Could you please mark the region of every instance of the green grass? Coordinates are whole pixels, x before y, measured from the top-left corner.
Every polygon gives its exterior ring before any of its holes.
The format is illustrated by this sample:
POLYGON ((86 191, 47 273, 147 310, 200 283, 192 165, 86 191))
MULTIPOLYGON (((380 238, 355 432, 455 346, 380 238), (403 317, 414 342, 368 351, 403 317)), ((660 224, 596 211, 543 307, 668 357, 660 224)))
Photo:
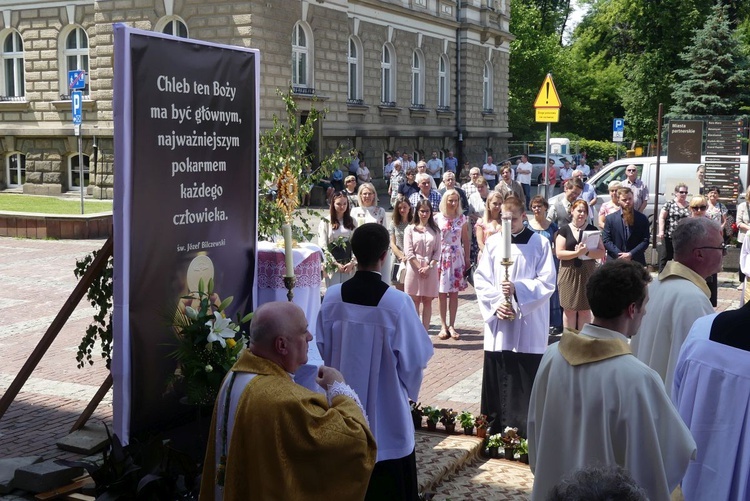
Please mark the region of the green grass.
MULTIPOLYGON (((62 199, 57 197, 26 195, 18 194, 0 193, 0 211, 25 212, 52 214, 80 214, 80 199, 76 198, 62 199)), ((84 209, 86 214, 90 214, 102 212, 107 212, 112 210, 112 200, 106 200, 100 201, 84 200, 84 209)))

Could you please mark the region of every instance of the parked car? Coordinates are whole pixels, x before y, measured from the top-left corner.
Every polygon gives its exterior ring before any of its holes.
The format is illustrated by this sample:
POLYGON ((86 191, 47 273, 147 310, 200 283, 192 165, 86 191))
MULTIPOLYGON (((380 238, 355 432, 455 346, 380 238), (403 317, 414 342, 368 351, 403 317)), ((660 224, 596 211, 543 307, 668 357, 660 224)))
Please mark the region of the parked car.
MULTIPOLYGON (((528 154, 528 159, 532 166, 532 185, 542 184, 542 174, 546 161, 544 154, 528 154)), ((559 174, 560 170, 563 165, 565 160, 570 160, 569 155, 551 154, 550 158, 556 161, 554 165, 556 171, 558 182, 559 184, 559 174)), ((516 155, 496 163, 499 166, 506 161, 510 161, 515 171, 518 161, 521 157, 521 155, 516 155)))

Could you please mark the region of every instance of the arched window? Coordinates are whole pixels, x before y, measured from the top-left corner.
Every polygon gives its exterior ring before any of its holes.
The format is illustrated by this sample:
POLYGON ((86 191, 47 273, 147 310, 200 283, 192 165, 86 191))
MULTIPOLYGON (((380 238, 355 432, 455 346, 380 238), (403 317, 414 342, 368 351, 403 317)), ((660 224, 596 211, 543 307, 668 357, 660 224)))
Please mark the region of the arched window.
POLYGON ((22 186, 25 183, 26 169, 25 163, 26 159, 25 155, 21 153, 12 153, 6 157, 6 183, 8 188, 13 188, 22 186))
POLYGON ((348 100, 355 102, 361 102, 363 94, 363 82, 362 71, 363 67, 362 60, 362 48, 361 43, 357 37, 351 36, 349 39, 347 60, 348 66, 348 100))
POLYGON ((413 52, 412 65, 412 105, 418 107, 424 107, 424 66, 422 52, 418 49, 413 52))
POLYGON ((292 35, 292 84, 296 92, 305 92, 305 89, 313 89, 312 75, 313 47, 312 31, 306 25, 301 22, 297 22, 294 27, 292 35))
POLYGON ((14 31, 9 31, 2 41, 0 56, 2 60, 2 66, 0 70, 2 77, 2 81, 0 81, 0 96, 9 97, 25 97, 24 54, 22 38, 18 32, 14 31))
MULTIPOLYGON (((68 174, 69 184, 68 189, 72 191, 80 191, 81 188, 79 164, 79 154, 68 156, 68 174)), ((89 156, 84 154, 83 157, 83 186, 84 188, 89 185, 89 156)))
MULTIPOLYGON (((67 82, 67 75, 69 71, 76 70, 82 70, 86 71, 85 86, 82 93, 87 96, 90 92, 89 65, 89 48, 88 37, 85 31, 79 27, 75 27, 69 31, 65 37, 63 55, 65 63, 64 68, 64 72, 61 76, 63 82, 67 82)), ((61 90, 61 94, 66 95, 70 93, 67 83, 61 90)))
POLYGON ((450 109, 450 63, 446 54, 442 54, 439 61, 438 76, 438 109, 450 109))
POLYGON ((382 50, 381 67, 381 102, 386 105, 395 105, 396 98, 395 93, 395 78, 394 74, 396 66, 395 52, 391 44, 385 43, 382 50))
POLYGON ((186 24, 181 20, 177 18, 172 18, 167 21, 164 25, 161 30, 162 33, 175 36, 184 38, 188 38, 188 30, 186 24))
POLYGON ((486 61, 484 66, 483 79, 483 111, 493 111, 493 69, 490 61, 486 61))

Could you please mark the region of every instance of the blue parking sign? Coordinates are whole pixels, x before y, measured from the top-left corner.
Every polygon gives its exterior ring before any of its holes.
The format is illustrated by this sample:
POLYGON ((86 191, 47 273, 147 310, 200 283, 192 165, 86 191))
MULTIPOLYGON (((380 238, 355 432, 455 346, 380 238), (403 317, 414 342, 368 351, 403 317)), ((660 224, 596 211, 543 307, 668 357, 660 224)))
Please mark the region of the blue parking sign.
POLYGON ((81 91, 72 91, 71 95, 73 122, 74 125, 80 125, 82 122, 82 103, 83 97, 81 91))
POLYGON ((68 72, 68 81, 70 90, 79 89, 85 89, 85 70, 73 70, 68 72))
POLYGON ((624 118, 615 118, 613 121, 613 142, 623 142, 624 138, 624 118))

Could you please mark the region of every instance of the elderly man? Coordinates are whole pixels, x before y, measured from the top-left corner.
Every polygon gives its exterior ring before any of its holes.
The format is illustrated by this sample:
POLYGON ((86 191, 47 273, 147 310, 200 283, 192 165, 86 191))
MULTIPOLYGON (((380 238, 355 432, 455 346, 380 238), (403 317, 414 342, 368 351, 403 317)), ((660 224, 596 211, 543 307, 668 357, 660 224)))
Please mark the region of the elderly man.
POLYGON ((647 217, 633 208, 633 194, 629 188, 622 187, 617 190, 617 197, 621 210, 606 217, 602 238, 609 257, 613 259, 619 259, 632 260, 646 266, 645 252, 649 245, 650 227, 647 217))
POLYGON ((493 162, 493 157, 488 155, 486 162, 483 166, 481 170, 483 176, 487 182, 490 189, 494 189, 497 182, 498 167, 493 162))
POLYGON ((750 325, 750 303, 741 308, 699 318, 693 325, 683 345, 677 363, 671 396, 680 414, 690 429, 698 445, 698 456, 689 466, 682 483, 682 489, 686 500, 721 499, 734 500, 747 499, 750 489, 750 473, 747 466, 750 462, 750 412, 747 405, 750 400, 750 337, 747 330, 750 325))
POLYGON ((442 196, 448 189, 453 189, 457 191, 459 195, 463 213, 464 215, 468 216, 469 212, 469 205, 468 198, 466 194, 463 189, 458 187, 456 183, 456 178, 454 173, 450 171, 446 171, 443 175, 443 182, 444 188, 441 190, 439 190, 442 200, 442 196))
POLYGON ((438 212, 441 198, 441 195, 438 191, 431 187, 431 182, 434 182, 430 176, 423 172, 419 172, 416 176, 416 182, 420 191, 411 195, 409 201, 412 207, 415 208, 418 202, 423 199, 429 200, 434 213, 438 212))
POLYGON ((303 311, 292 302, 271 302, 256 309, 250 328, 251 347, 243 352, 223 382, 214 410, 202 478, 200 500, 245 500, 251 494, 259 499, 363 499, 375 461, 376 445, 356 393, 346 385, 340 371, 324 366, 319 368, 317 383, 327 390, 325 395, 311 391, 293 382, 290 374, 307 361, 307 345, 312 338, 303 311))
POLYGON ((461 187, 468 197, 471 197, 477 190, 476 182, 481 176, 481 170, 477 167, 472 167, 469 171, 470 180, 462 185, 461 187))
POLYGON ((586 285, 586 293, 593 315, 592 323, 584 325, 579 334, 565 331, 560 342, 550 346, 545 353, 534 381, 528 418, 528 437, 530 465, 535 477, 532 494, 532 501, 547 499, 548 493, 560 479, 578 469, 591 466, 616 465, 623 467, 654 501, 668 501, 672 491, 679 483, 697 448, 694 440, 672 404, 657 374, 631 355, 627 340, 636 335, 643 316, 652 309, 647 285, 651 277, 644 267, 628 261, 617 260, 607 262, 592 275, 586 285))
MULTIPOLYGON (((365 499, 391 499, 416 500, 418 496, 414 431, 408 399, 417 400, 425 367, 433 354, 433 346, 409 296, 381 281, 381 269, 388 254, 390 237, 385 227, 376 223, 367 223, 357 228, 351 238, 351 248, 358 262, 356 275, 343 284, 330 287, 327 291, 318 316, 316 335, 319 349, 324 362, 339 369, 362 398, 378 448, 377 460, 365 499)), ((335 485, 339 482, 335 475, 325 479, 335 485)), ((339 494, 335 499, 355 499, 339 494)))
POLYGON ((721 270, 723 256, 726 251, 718 223, 707 218, 684 218, 677 225, 672 235, 674 250, 674 259, 669 261, 649 289, 652 305, 649 312, 645 317, 638 335, 631 344, 633 353, 661 376, 667 388, 671 388, 679 352, 694 320, 714 312, 709 299, 710 291, 705 279, 721 270))
POLYGON ((582 192, 584 184, 580 179, 574 179, 572 178, 565 182, 563 189, 565 194, 555 203, 550 205, 547 215, 547 220, 556 223, 559 228, 571 222, 572 218, 570 212, 570 208, 573 202, 579 198, 582 192))
POLYGON ((562 185, 568 180, 572 178, 573 170, 570 161, 565 160, 563 165, 560 170, 560 180, 562 185))
POLYGON ((521 184, 511 178, 512 168, 510 162, 505 162, 500 168, 501 179, 494 190, 502 194, 503 200, 511 195, 515 196, 520 199, 525 207, 527 206, 527 202, 525 192, 521 184))
POLYGON ((637 166, 632 164, 626 167, 625 171, 626 175, 626 179, 622 181, 622 187, 629 187, 632 191, 634 195, 634 209, 642 213, 645 209, 649 199, 649 192, 648 188, 641 178, 637 177, 637 166))
POLYGON ((437 190, 437 185, 434 179, 427 171, 427 163, 421 160, 416 164, 416 170, 418 174, 421 173, 427 173, 430 180, 431 189, 436 190, 437 190))
POLYGON ((443 164, 442 160, 438 156, 438 151, 432 151, 431 158, 427 162, 427 173, 432 176, 436 183, 439 182, 443 173, 443 164))

